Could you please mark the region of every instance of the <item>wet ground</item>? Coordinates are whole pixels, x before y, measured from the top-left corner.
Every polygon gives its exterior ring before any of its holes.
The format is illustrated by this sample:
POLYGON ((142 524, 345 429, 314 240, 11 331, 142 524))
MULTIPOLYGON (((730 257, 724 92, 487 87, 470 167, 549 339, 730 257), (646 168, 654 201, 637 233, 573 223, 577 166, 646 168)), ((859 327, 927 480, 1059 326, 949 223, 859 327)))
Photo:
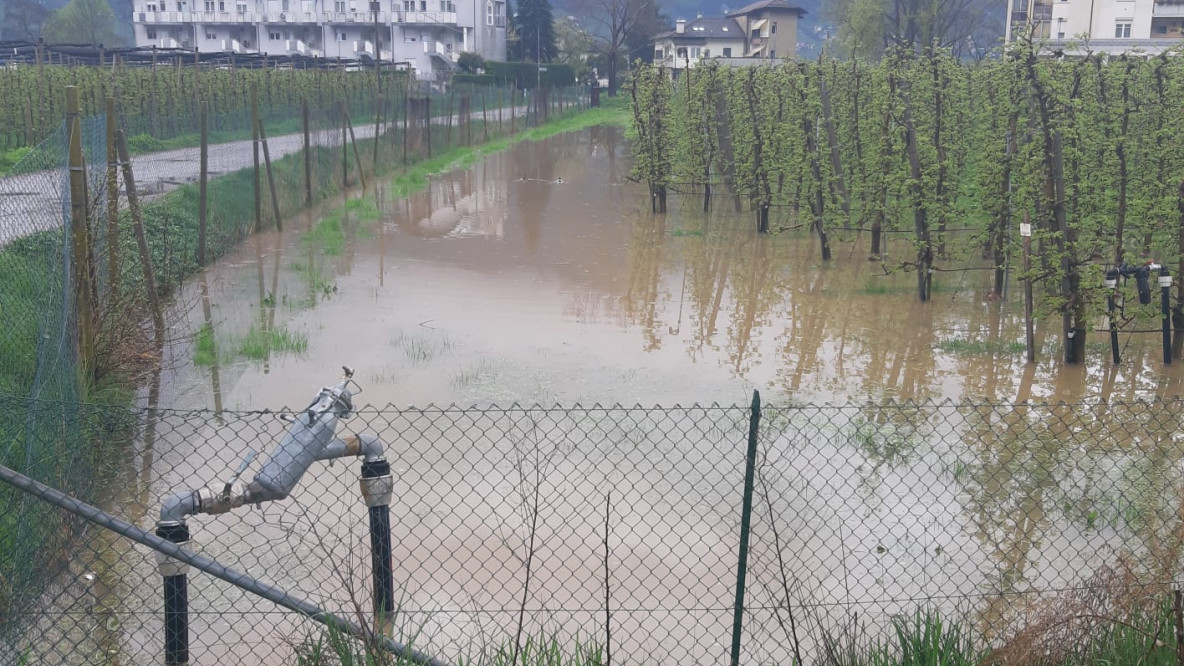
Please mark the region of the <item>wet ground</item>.
MULTIPOLYGON (((699 212, 699 197, 674 198, 667 216, 651 216, 644 188, 627 181, 626 145, 620 130, 600 128, 519 146, 432 181, 430 191, 395 200, 384 190, 333 203, 286 224, 287 233, 258 235, 184 288, 170 316, 174 340, 155 401, 160 408, 250 410, 304 405, 347 364, 357 368, 358 404, 399 407, 358 416, 349 429, 376 431, 391 446, 398 486, 393 504, 396 573, 412 623, 432 645, 455 648, 504 639, 518 605, 528 531, 521 509, 537 486, 545 504, 530 606, 532 625, 566 636, 600 627, 604 504, 610 504, 611 594, 621 648, 660 663, 721 663, 728 649, 747 414, 741 409, 510 411, 413 410, 409 405, 746 405, 755 387, 774 408, 767 415, 751 568, 752 630, 745 649, 772 662, 788 661, 788 641, 778 625, 784 567, 793 572, 791 597, 819 617, 838 623, 853 607, 877 623, 928 598, 961 610, 989 637, 1018 612, 1008 604, 1031 593, 1070 585, 1123 548, 1133 548, 1150 567, 1173 567, 1180 544, 1162 536, 1184 493, 1172 414, 1137 407, 1109 412, 1097 402, 1179 394, 1179 366, 1162 367, 1157 334, 1122 334, 1123 364, 1111 365, 1106 334, 1091 332, 1086 365, 1064 368, 1053 332, 1042 330, 1039 363, 1024 364, 1022 307, 1015 284, 1003 302, 988 298, 989 270, 940 273, 932 302, 915 302, 912 275, 887 275, 883 269, 906 259, 907 244, 891 245, 883 263, 867 261, 866 236, 835 231, 835 260, 824 266, 810 236, 754 234, 746 214, 699 212), (981 409, 897 406, 889 400, 942 400, 1088 402, 1090 408, 981 409)), ((365 535, 353 463, 311 471, 292 501, 253 511, 191 520, 196 541, 207 554, 339 608, 352 589, 366 599, 365 535)), ((196 415, 170 411, 138 444, 120 513, 148 527, 163 496, 222 477, 252 448, 265 450, 287 425, 272 414, 196 415)), ((194 576, 196 662, 281 660, 302 627, 228 587, 194 576)), ((153 569, 148 554, 134 551, 113 566, 91 561, 115 581, 146 581, 120 593, 131 618, 106 640, 147 663, 160 646, 153 569)), ((977 258, 946 265, 973 269, 977 258)), ((774 226, 797 223, 785 212, 774 226)))

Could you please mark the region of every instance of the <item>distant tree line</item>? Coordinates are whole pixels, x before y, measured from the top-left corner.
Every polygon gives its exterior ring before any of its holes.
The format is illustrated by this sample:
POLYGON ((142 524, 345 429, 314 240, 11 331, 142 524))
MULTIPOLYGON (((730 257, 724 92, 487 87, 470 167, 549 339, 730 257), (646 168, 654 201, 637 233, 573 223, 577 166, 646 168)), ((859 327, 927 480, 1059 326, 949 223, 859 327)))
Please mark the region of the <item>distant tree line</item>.
MULTIPOLYGON (((3 3, 3 15, 0 21, 0 39, 16 41, 35 41, 40 38, 51 43, 102 45, 109 47, 123 46, 126 42, 126 29, 107 0, 73 0, 56 10, 37 0, 7 0, 3 3)), ((130 5, 127 9, 130 18, 130 5)))

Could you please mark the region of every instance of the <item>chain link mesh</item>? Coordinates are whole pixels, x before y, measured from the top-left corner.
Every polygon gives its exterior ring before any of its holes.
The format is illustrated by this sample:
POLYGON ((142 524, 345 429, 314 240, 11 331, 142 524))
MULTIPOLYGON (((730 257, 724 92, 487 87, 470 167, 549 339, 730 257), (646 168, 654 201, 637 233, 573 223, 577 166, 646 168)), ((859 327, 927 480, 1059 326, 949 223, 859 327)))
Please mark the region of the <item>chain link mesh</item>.
MULTIPOLYGON (((765 406, 757 441, 741 663, 791 663, 796 649, 809 663, 826 662, 827 644, 857 625, 866 642, 890 632, 892 618, 932 609, 970 629, 979 646, 1006 646, 1054 600, 1070 594, 1098 599, 1119 578, 1128 597, 1159 598, 1179 579, 1184 491, 1179 401, 1040 405, 878 403, 855 406, 765 406)), ((447 660, 477 659, 512 645, 517 634, 567 649, 606 647, 626 663, 721 664, 731 648, 750 411, 743 407, 634 408, 617 407, 401 408, 361 409, 337 434, 373 433, 383 441, 396 483, 391 505, 396 593, 395 637, 447 660)), ((190 548, 348 617, 369 619, 371 587, 366 509, 358 490, 360 462, 315 463, 288 500, 189 518, 190 548)), ((31 663, 89 663, 102 654, 126 663, 157 663, 163 650, 160 579, 150 550, 63 517, 61 540, 37 553, 49 582, 4 617, 6 649, 31 663)), ((90 407, 75 421, 51 403, 37 404, 43 415, 106 445, 81 484, 102 508, 151 531, 164 498, 207 484, 218 487, 251 450, 263 452, 243 476, 252 477, 290 424, 276 413, 137 411, 90 407)), ((191 663, 296 663, 300 645, 320 628, 224 582, 190 571, 191 663)), ((67 487, 73 477, 52 478, 35 466, 34 475, 67 487)), ((20 411, 30 403, 4 399, 4 411, 20 411)), ((6 503, 0 517, 19 509, 6 503)))

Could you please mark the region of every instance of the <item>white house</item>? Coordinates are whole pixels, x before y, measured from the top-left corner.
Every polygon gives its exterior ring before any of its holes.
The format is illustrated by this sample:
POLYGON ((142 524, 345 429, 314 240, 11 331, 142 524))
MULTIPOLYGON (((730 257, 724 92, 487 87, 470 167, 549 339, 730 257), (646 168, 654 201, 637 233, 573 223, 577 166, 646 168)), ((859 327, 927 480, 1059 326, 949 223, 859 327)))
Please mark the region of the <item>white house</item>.
POLYGON ((676 70, 694 67, 706 59, 718 59, 725 64, 736 65, 752 64, 760 61, 794 56, 797 39, 797 22, 807 12, 785 0, 759 0, 741 9, 727 14, 726 18, 706 18, 700 15, 693 21, 677 19, 675 30, 660 34, 654 40, 654 62, 676 70))
POLYGON ((470 51, 492 60, 505 60, 507 12, 504 0, 136 0, 132 19, 137 47, 196 48, 203 52, 227 52, 278 55, 297 54, 327 58, 364 59, 409 63, 421 79, 433 80, 451 70, 460 53, 470 51))
POLYGON ((1009 17, 1005 39, 1010 42, 1032 30, 1035 37, 1043 41, 1047 49, 1061 51, 1070 55, 1080 55, 1087 51, 1115 54, 1137 52, 1155 55, 1175 47, 1184 46, 1184 0, 1009 0, 1009 17))

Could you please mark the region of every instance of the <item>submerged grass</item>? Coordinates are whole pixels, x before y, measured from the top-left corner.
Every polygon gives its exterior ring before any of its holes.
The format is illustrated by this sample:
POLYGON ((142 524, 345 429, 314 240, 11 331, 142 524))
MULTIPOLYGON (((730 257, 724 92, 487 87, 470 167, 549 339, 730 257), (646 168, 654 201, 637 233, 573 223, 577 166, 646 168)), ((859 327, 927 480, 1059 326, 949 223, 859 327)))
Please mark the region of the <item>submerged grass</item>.
POLYGON ((252 326, 238 345, 238 353, 243 357, 254 360, 264 360, 272 354, 289 353, 303 353, 307 351, 308 345, 308 337, 306 333, 289 331, 283 327, 265 330, 252 326))
POLYGON ((996 340, 969 340, 961 338, 942 339, 937 346, 941 351, 958 355, 982 355, 1003 354, 1012 355, 1023 354, 1026 350, 1024 342, 996 340))

